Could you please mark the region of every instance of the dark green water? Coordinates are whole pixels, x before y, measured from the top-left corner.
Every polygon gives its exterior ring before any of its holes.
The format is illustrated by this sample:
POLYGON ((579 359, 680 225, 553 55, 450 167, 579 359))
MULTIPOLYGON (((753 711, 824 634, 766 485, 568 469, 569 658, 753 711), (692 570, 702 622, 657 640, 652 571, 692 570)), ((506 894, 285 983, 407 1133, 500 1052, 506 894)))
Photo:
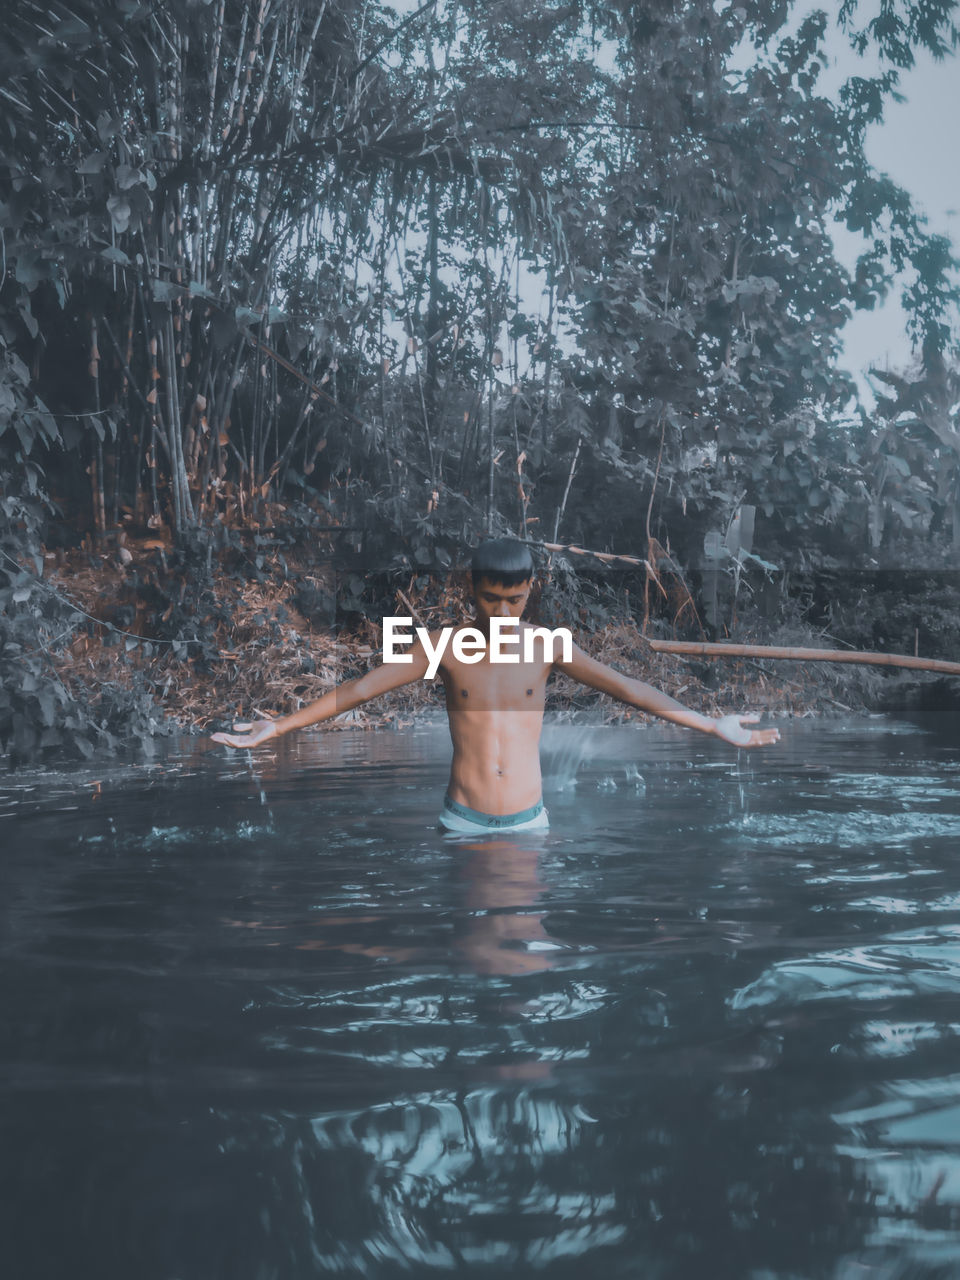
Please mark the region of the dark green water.
POLYGON ((451 842, 434 829, 448 759, 444 732, 302 736, 254 758, 187 746, 151 763, 9 778, 0 785, 2 1023, 0 1027, 0 1260, 15 1280, 302 1280, 316 1276, 418 1277, 450 1272, 480 1276, 840 1278, 960 1276, 960 727, 941 719, 918 725, 880 720, 787 726, 780 746, 748 755, 685 731, 549 729, 544 744, 552 829, 546 837, 451 842))

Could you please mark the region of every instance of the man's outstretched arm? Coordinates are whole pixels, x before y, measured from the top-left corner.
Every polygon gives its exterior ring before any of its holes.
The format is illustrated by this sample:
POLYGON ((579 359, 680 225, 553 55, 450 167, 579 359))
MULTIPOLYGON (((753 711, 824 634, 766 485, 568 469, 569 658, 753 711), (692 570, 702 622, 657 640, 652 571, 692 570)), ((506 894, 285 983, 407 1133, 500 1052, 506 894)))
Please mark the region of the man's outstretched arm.
POLYGON ((252 747, 292 731, 326 721, 366 703, 393 689, 412 683, 425 676, 428 666, 427 654, 420 642, 412 646, 410 663, 382 664, 361 676, 335 687, 310 704, 287 716, 234 725, 235 733, 216 733, 211 736, 213 741, 238 748, 252 747))
POLYGON ((571 662, 555 661, 554 666, 568 675, 625 703, 670 722, 711 734, 738 746, 751 747, 779 742, 780 736, 778 729, 757 730, 744 727, 759 720, 759 716, 728 715, 715 719, 696 712, 646 683, 624 675, 590 657, 574 644, 571 662))

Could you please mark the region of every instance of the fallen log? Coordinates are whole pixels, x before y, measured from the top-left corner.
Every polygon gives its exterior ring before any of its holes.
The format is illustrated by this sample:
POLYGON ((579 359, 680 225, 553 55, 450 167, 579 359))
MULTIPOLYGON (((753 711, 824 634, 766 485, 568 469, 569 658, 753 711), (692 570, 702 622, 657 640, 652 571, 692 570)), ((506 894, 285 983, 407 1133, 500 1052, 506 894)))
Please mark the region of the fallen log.
POLYGON ((960 663, 914 656, 864 651, 785 647, 741 644, 647 640, 648 645, 655 651, 689 656, 763 658, 804 662, 819 661, 900 667, 960 676, 960 663))

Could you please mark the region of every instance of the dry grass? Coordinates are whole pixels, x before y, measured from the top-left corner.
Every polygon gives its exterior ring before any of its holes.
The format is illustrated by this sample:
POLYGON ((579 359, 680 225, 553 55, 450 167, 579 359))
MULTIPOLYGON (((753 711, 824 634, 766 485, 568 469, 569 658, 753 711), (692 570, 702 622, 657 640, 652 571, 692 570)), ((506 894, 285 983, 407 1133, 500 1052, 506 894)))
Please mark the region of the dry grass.
MULTIPOLYGON (((236 720, 293 712, 373 664, 380 641, 377 627, 365 621, 350 636, 315 627, 296 609, 297 566, 290 564, 293 576, 284 581, 280 575, 264 583, 225 583, 222 589, 229 598, 229 623, 217 626, 218 657, 206 664, 174 657, 166 645, 148 657, 139 645, 128 652, 123 643, 105 645, 106 628, 78 636, 56 661, 66 685, 79 682, 94 690, 107 681, 128 688, 144 683, 176 726, 205 733, 236 720)), ((880 677, 866 668, 737 660, 713 662, 653 652, 633 625, 612 623, 593 633, 576 635, 577 642, 595 658, 656 687, 704 714, 759 712, 774 718, 829 716, 860 710, 875 698, 880 677)), ((48 579, 95 617, 113 620, 121 603, 134 608, 134 622, 125 628, 143 636, 147 610, 134 596, 123 570, 106 561, 98 568, 78 554, 48 579)), ((419 681, 329 722, 332 727, 404 727, 443 708, 436 687, 419 681)), ((591 717, 609 723, 646 719, 641 712, 594 693, 562 675, 550 685, 548 708, 565 714, 588 709, 591 717)), ((411 583, 396 595, 395 613, 413 616, 415 624, 435 628, 463 618, 466 604, 461 588, 452 583, 439 600, 427 602, 411 583)), ((764 635, 764 643, 811 644, 811 635, 795 627, 764 635)))

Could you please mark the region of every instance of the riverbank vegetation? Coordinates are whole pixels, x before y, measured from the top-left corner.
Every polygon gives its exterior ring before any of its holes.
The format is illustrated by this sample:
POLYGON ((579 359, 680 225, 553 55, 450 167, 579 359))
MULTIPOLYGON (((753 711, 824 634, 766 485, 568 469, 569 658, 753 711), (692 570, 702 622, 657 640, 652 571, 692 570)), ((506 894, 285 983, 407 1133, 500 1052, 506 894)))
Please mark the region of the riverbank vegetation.
MULTIPOLYGON (((867 163, 863 141, 919 50, 953 56, 953 1, 843 4, 838 17, 777 5, 431 3, 401 11, 359 0, 119 0, 111 5, 11 0, 0 62, 0 747, 13 762, 266 710, 310 698, 371 659, 384 612, 450 619, 462 549, 486 533, 512 533, 533 543, 544 573, 543 618, 580 626, 585 645, 703 708, 740 699, 781 715, 876 697, 879 676, 652 658, 643 636, 731 637, 955 655, 960 624, 960 374, 956 363, 957 263, 950 243, 929 231, 907 195, 867 163), (844 322, 894 289, 901 291, 917 355, 915 368, 880 372, 877 408, 864 408, 840 356, 844 322), (820 86, 829 45, 843 39, 879 62, 831 95, 820 86), (838 263, 829 228, 836 218, 864 240, 854 272, 838 263)), ((390 704, 395 723, 438 704, 420 688, 390 704)))

